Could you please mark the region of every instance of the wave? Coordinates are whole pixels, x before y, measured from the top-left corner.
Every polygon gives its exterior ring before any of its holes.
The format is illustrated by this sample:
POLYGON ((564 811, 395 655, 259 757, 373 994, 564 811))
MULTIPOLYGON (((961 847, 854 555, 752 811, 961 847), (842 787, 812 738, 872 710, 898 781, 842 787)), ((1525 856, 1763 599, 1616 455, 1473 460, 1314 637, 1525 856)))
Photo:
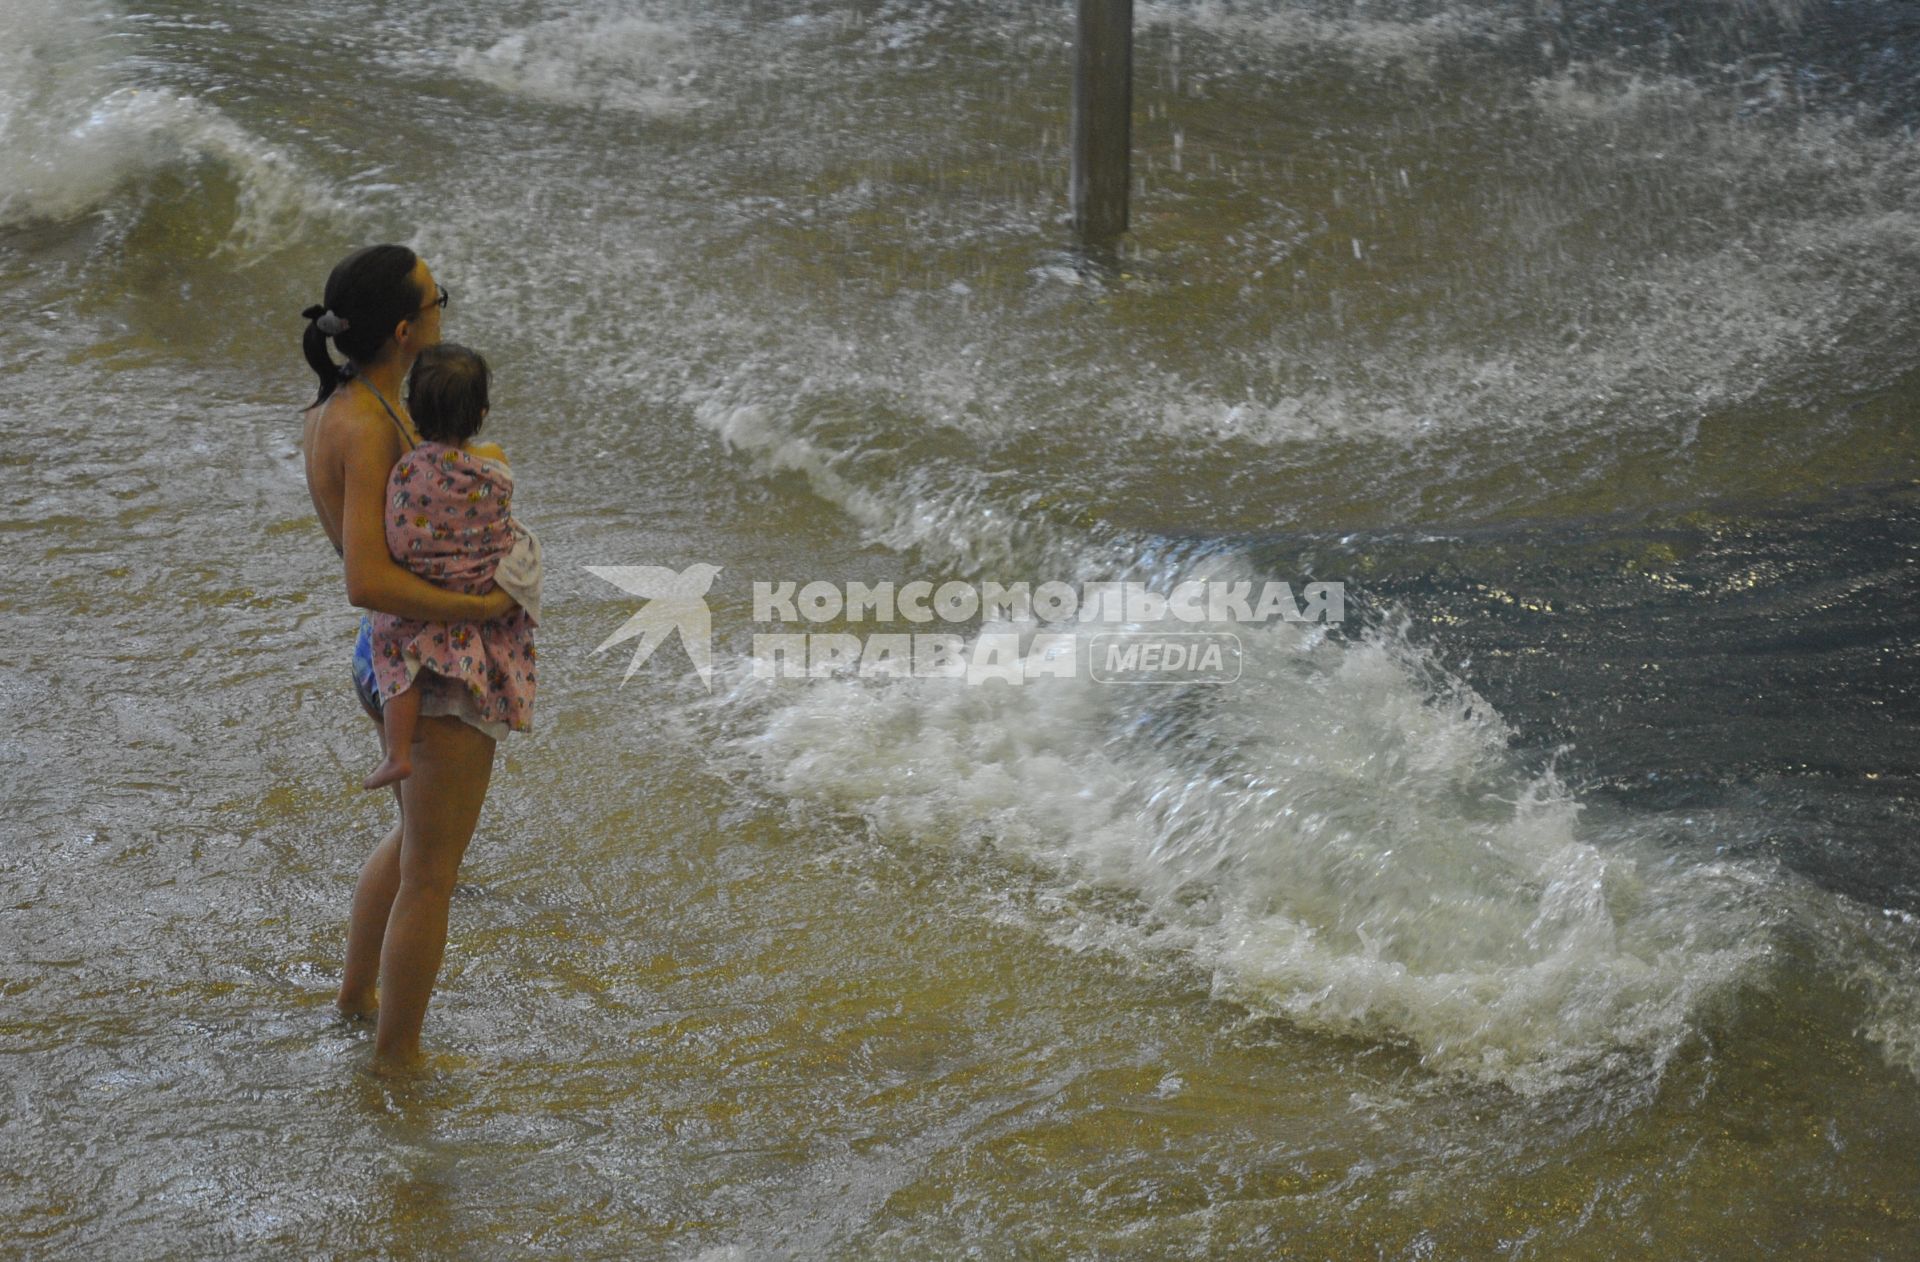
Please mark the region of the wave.
MULTIPOLYGON (((1541 1090, 1608 1057, 1656 1074, 1690 1033, 1689 1018, 1706 997, 1752 974, 1769 950, 1746 914, 1765 880, 1734 864, 1661 872, 1648 854, 1579 837, 1580 805, 1549 771, 1529 775, 1508 760, 1506 727, 1490 706, 1389 624, 1350 639, 1293 627, 1230 628, 1244 636, 1246 673, 1234 686, 1162 693, 1075 680, 974 688, 943 680, 822 679, 787 686, 736 676, 722 705, 763 717, 738 743, 766 781, 791 797, 862 814, 884 834, 936 845, 986 841, 1070 876, 1124 889, 1149 911, 1144 923, 1079 918, 1058 930, 1065 945, 1177 951, 1214 972, 1216 993, 1318 1029, 1411 1041, 1428 1064, 1541 1090)), ((982 573, 1040 581, 1247 579, 1259 576, 1231 547, 1153 547, 1144 540, 1077 538, 1071 526, 1034 526, 977 493, 940 499, 924 486, 877 494, 849 480, 814 442, 780 431, 763 408, 708 408, 703 422, 768 473, 798 472, 884 544, 912 553, 932 573, 982 573)))
POLYGON ((1248 673, 1233 687, 1162 690, 1105 686, 1083 679, 971 687, 944 680, 823 679, 788 685, 747 679, 739 668, 720 705, 757 716, 735 745, 764 782, 796 800, 858 813, 883 835, 925 845, 988 846, 1038 864, 1066 883, 1073 910, 1042 927, 1058 945, 1150 959, 1171 956, 1211 973, 1214 995, 1318 1031, 1408 1044, 1428 1068, 1538 1094, 1598 1074, 1651 1086, 1697 1030, 1704 1011, 1742 985, 1763 983, 1795 913, 1796 890, 1763 866, 1686 857, 1643 835, 1583 836, 1580 804, 1549 771, 1530 774, 1510 764, 1502 721, 1457 680, 1436 686, 1432 664, 1389 627, 1350 642, 1292 626, 1244 633, 1248 673), (1072 888, 1120 891, 1125 906, 1071 895, 1072 888))
MULTIPOLYGON (((1503 718, 1388 611, 1355 635, 1292 626, 1232 627, 1245 641, 1246 673, 1234 686, 1159 690, 1063 680, 969 686, 946 680, 823 678, 799 684, 756 680, 743 660, 721 663, 719 697, 734 749, 757 780, 798 801, 864 818, 880 835, 918 845, 993 848, 1039 866, 1064 887, 1040 929, 1059 945, 1205 969, 1216 996, 1323 1033, 1405 1044, 1434 1073, 1480 1079, 1530 1096, 1604 1079, 1616 1100, 1645 1100, 1674 1062, 1746 994, 1778 988, 1791 950, 1813 943, 1812 973, 1855 995, 1856 1033, 1893 1065, 1920 1075, 1920 990, 1912 974, 1920 933, 1769 863, 1725 857, 1724 831, 1764 831, 1764 820, 1673 820, 1591 810, 1552 770, 1522 763, 1503 718)), ((879 543, 913 559, 917 575, 1087 582, 1279 579, 1226 539, 1172 540, 1048 519, 1019 488, 947 462, 886 466, 867 449, 880 435, 834 436, 831 417, 804 422, 805 400, 742 402, 721 391, 694 400, 696 418, 766 477, 798 475, 879 543)), ((1031 652, 1034 625, 990 624, 980 632, 1013 632, 1031 652)))
POLYGON ((797 12, 777 21, 756 21, 684 0, 649 0, 645 3, 598 1, 568 6, 553 16, 484 31, 477 42, 415 58, 448 65, 454 73, 519 99, 551 105, 642 116, 671 117, 764 102, 764 85, 789 73, 817 76, 832 69, 805 52, 820 36, 840 34, 851 19, 797 12))
POLYGON ((106 7, 25 0, 8 16, 18 35, 0 61, 0 228, 66 222, 94 213, 138 217, 158 176, 177 173, 202 188, 230 180, 233 209, 219 248, 255 258, 292 239, 314 215, 339 215, 343 208, 282 150, 247 131, 212 106, 187 94, 131 84, 106 52, 115 19, 106 7))
POLYGON ((453 65, 462 74, 508 93, 551 104, 600 107, 646 114, 670 114, 695 110, 705 103, 697 90, 705 58, 688 22, 608 11, 604 13, 571 14, 510 32, 484 48, 464 48, 455 53, 453 65))

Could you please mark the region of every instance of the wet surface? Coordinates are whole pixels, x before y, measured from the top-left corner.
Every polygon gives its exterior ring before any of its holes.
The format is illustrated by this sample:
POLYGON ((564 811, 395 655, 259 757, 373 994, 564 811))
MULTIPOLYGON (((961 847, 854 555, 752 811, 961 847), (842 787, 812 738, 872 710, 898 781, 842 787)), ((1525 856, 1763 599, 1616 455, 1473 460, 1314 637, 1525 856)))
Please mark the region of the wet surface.
POLYGON ((1920 1127, 1920 868, 1915 868, 1915 247, 1911 21, 1892 5, 1588 3, 1529 17, 1499 5, 1141 5, 1136 234, 1111 270, 1082 268, 1064 248, 1064 5, 208 6, 21 5, 0 58, 0 529, 10 655, 0 666, 1 1199, 8 1248, 33 1256, 982 1256, 1883 1257, 1912 1237, 1920 1127), (297 314, 351 244, 409 240, 455 293, 446 328, 496 365, 496 425, 550 566, 535 734, 507 741, 460 889, 421 1076, 371 1078, 369 1030, 332 1017, 350 882, 392 807, 356 789, 376 750, 347 684, 354 615, 299 478, 297 314), (1344 580, 1355 619, 1332 634, 1243 627, 1248 673, 1235 689, 957 688, 932 680, 756 684, 748 668, 754 579, 1165 579, 1344 580), (586 565, 715 563, 713 691, 670 645, 622 687, 623 654, 591 652, 635 605, 586 565))

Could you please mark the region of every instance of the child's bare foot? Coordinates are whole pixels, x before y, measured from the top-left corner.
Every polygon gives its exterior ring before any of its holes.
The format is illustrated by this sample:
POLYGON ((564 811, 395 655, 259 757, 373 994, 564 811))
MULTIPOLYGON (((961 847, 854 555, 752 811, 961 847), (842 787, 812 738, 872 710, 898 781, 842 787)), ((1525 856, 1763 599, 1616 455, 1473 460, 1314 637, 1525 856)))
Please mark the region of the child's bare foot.
POLYGON ((410 777, 412 769, 409 759, 389 755, 363 782, 363 790, 374 790, 410 777))

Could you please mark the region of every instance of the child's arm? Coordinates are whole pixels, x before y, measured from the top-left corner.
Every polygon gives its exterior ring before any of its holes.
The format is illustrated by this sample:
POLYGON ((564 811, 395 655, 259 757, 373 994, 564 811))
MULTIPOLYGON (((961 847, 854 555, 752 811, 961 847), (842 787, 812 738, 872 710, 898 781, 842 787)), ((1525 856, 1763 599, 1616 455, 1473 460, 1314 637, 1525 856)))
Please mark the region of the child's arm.
POLYGON ((387 432, 370 421, 350 432, 346 458, 342 531, 348 600, 355 606, 421 621, 484 621, 500 617, 516 607, 511 597, 499 588, 481 597, 444 589, 402 567, 389 553, 385 535, 386 490, 390 468, 385 461, 387 432))

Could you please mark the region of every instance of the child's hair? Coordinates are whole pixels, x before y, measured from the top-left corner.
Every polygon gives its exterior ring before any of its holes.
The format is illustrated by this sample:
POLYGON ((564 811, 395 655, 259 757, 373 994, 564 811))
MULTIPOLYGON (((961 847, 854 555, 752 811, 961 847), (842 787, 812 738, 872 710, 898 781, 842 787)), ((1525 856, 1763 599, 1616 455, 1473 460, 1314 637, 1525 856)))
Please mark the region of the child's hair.
POLYGON ((490 370, 482 355, 460 344, 442 343, 423 350, 414 362, 408 381, 407 407, 422 439, 454 445, 463 443, 478 434, 489 405, 490 370))

